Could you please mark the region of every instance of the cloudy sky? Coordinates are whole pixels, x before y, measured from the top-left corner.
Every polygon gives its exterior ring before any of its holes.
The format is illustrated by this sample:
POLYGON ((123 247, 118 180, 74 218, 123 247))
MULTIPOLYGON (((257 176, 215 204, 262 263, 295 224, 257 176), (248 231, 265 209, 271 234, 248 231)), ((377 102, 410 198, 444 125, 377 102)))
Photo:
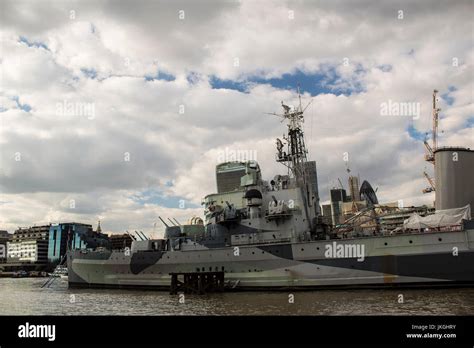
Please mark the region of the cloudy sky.
POLYGON ((431 125, 431 95, 434 88, 439 89, 441 113, 440 144, 474 147, 473 71, 474 1, 153 1, 46 1, 2 0, 0 5, 1 55, 0 122, 0 228, 13 232, 16 227, 67 220, 95 224, 100 218, 104 231, 141 230, 159 235, 161 226, 153 227, 159 215, 185 221, 188 217, 201 214, 201 198, 215 191, 214 167, 225 152, 246 151, 256 155, 266 180, 285 169, 274 162, 275 139, 285 133, 285 125, 265 112, 279 112, 281 100, 296 105, 296 88, 299 83, 305 102, 313 101, 306 111, 305 133, 310 156, 317 161, 322 202, 328 199, 328 189, 348 179, 343 154, 348 153, 350 170, 377 187, 380 201, 403 200, 405 205, 431 203, 435 196, 420 193, 428 185, 421 172, 432 172, 431 165, 423 161, 423 140, 431 125), (420 113, 383 115, 382 105, 420 105, 420 113))

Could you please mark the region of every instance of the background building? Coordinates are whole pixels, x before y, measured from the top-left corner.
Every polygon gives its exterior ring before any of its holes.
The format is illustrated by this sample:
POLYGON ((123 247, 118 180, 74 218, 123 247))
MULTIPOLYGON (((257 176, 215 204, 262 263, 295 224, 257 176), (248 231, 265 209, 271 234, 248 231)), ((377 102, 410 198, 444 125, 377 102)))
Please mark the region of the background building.
POLYGON ((48 261, 48 242, 50 225, 45 225, 43 226, 35 226, 27 228, 21 228, 15 231, 10 242, 7 242, 7 263, 27 263, 46 264, 48 261))
POLYGON ((332 225, 332 215, 331 204, 323 204, 322 207, 322 222, 328 225, 332 225))
POLYGON ((126 247, 131 248, 132 238, 127 234, 111 234, 110 236, 109 234, 110 248, 113 250, 122 250, 126 248, 126 247))
POLYGON ((102 233, 101 232, 100 221, 98 225, 97 231, 93 231, 92 225, 73 222, 65 223, 54 224, 50 226, 49 236, 48 259, 50 263, 59 263, 66 253, 68 249, 84 249, 102 247, 109 247, 109 240, 107 235, 102 233))
POLYGON ((316 163, 315 161, 309 161, 304 164, 308 173, 309 182, 310 182, 315 199, 315 209, 316 215, 320 215, 321 214, 320 207, 320 201, 319 194, 318 181, 316 163))
POLYGON ((331 206, 331 215, 332 225, 335 226, 339 224, 343 221, 342 216, 342 207, 343 203, 348 201, 348 196, 347 198, 346 190, 342 188, 334 188, 330 190, 331 206))
POLYGON ((355 176, 349 176, 348 181, 349 189, 352 202, 353 201, 360 201, 361 199, 359 188, 359 178, 355 176))
POLYGON ((5 230, 0 230, 0 263, 3 263, 7 261, 7 244, 11 239, 12 235, 5 230))
POLYGON ((246 164, 243 162, 228 162, 216 165, 216 173, 217 191, 218 193, 229 192, 241 189, 241 179, 246 173, 246 164))

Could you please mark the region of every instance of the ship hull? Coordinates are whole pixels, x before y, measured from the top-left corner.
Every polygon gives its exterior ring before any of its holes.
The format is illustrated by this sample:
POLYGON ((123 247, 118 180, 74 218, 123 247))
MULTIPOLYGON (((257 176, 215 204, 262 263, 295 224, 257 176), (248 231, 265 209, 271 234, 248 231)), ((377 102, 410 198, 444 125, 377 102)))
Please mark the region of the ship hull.
POLYGON ((121 251, 105 252, 92 252, 70 251, 68 257, 69 286, 76 287, 138 288, 161 289, 169 289, 171 280, 170 273, 211 272, 224 272, 224 278, 229 289, 238 290, 273 290, 333 288, 349 288, 442 286, 471 286, 474 282, 474 230, 463 231, 357 238, 341 240, 246 245, 206 249, 201 246, 189 247, 185 250, 164 252, 156 251, 139 252, 131 255, 121 251), (336 245, 349 246, 356 245, 365 252, 363 257, 331 254, 327 251, 336 245))

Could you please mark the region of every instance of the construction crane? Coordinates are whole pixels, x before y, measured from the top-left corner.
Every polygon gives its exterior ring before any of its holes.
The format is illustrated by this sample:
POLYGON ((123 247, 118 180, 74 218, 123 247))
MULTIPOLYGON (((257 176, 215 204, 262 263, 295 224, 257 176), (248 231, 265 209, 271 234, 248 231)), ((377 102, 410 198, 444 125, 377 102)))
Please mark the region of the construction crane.
POLYGON ((437 95, 438 91, 435 89, 433 92, 433 111, 432 109, 433 117, 433 145, 433 151, 437 151, 436 150, 438 146, 438 129, 439 111, 441 111, 441 108, 437 108, 437 95))
MULTIPOLYGON (((438 90, 433 90, 432 101, 432 145, 428 144, 427 138, 428 132, 423 142, 427 152, 425 155, 425 160, 431 164, 435 165, 435 152, 438 147, 438 129, 439 113, 441 110, 437 105, 437 96, 438 90)), ((425 177, 429 182, 430 186, 422 190, 424 194, 436 191, 435 190, 435 184, 433 179, 429 175, 425 170, 423 173, 425 177)))
POLYGON ((425 156, 425 160, 434 164, 435 160, 434 157, 434 153, 438 147, 438 130, 439 112, 442 109, 437 107, 437 96, 438 90, 434 89, 432 97, 432 123, 433 121, 432 130, 432 145, 430 146, 425 137, 424 143, 427 153, 425 156))
POLYGON ((341 190, 342 189, 344 189, 343 185, 339 177, 338 180, 341 190))
POLYGON ((425 155, 425 161, 432 162, 430 163, 434 164, 434 152, 432 148, 427 141, 427 139, 425 136, 424 144, 427 151, 427 152, 425 155))
POLYGON ((430 187, 428 187, 422 190, 423 193, 429 193, 435 191, 435 185, 434 180, 430 177, 426 171, 422 172, 428 181, 430 185, 430 187))

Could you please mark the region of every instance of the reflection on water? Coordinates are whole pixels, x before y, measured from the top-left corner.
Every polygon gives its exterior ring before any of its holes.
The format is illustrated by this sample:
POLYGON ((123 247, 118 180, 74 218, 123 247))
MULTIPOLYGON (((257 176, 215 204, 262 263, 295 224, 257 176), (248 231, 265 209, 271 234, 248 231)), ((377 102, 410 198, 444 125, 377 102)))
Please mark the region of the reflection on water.
POLYGON ((184 304, 180 303, 177 295, 170 296, 167 292, 99 289, 68 289, 66 280, 57 279, 50 288, 40 288, 47 278, 22 278, 18 279, 0 278, 0 315, 399 315, 403 314, 428 315, 474 315, 474 288, 429 290, 421 289, 369 290, 329 290, 294 292, 294 303, 289 303, 290 292, 245 292, 210 294, 201 296, 193 295, 186 295, 184 304), (404 303, 398 303, 398 294, 403 294, 404 303))

